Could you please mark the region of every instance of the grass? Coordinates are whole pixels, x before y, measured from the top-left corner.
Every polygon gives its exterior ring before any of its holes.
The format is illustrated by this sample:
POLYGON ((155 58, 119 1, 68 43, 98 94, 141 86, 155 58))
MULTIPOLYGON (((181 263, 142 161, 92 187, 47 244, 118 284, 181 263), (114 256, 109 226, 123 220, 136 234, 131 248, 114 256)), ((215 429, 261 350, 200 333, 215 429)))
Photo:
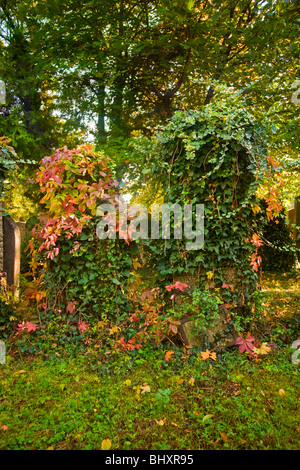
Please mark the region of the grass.
POLYGON ((53 355, 47 359, 25 355, 10 354, 6 365, 0 366, 0 449, 45 450, 101 449, 102 440, 109 439, 114 450, 135 450, 139 449, 160 450, 257 450, 279 449, 294 450, 299 448, 300 441, 299 396, 299 365, 293 364, 291 358, 293 351, 290 344, 298 338, 300 285, 300 276, 270 276, 265 280, 263 292, 266 320, 261 330, 265 341, 277 343, 269 354, 261 356, 255 361, 235 347, 217 355, 217 361, 202 359, 198 351, 185 351, 181 346, 174 349, 173 358, 168 362, 163 358, 170 345, 156 347, 149 345, 137 351, 125 353, 111 350, 109 355, 84 353, 65 357, 53 355))

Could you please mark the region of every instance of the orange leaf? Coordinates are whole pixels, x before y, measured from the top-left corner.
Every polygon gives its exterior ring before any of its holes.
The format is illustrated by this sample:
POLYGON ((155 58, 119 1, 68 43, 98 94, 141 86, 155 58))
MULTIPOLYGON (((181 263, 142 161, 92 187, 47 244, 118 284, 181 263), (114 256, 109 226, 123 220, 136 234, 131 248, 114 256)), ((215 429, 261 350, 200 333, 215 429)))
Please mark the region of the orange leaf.
POLYGON ((210 352, 207 348, 206 352, 202 352, 200 353, 203 360, 205 360, 209 358, 210 356, 210 352))
POLYGON ((168 362, 169 362, 171 358, 174 353, 174 351, 167 351, 164 357, 164 359, 168 362))
POLYGON ((225 443, 228 439, 228 438, 226 434, 219 431, 221 436, 225 443))

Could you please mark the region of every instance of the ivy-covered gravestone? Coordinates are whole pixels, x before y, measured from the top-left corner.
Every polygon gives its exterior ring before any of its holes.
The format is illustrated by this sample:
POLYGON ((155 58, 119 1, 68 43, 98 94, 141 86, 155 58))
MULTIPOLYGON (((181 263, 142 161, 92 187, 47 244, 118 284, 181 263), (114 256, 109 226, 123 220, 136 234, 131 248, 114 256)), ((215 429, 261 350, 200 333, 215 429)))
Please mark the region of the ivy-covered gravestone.
POLYGON ((164 202, 183 206, 187 204, 204 204, 204 247, 200 250, 186 250, 186 240, 170 239, 151 240, 149 244, 162 286, 172 281, 184 282, 190 287, 218 295, 227 308, 236 324, 242 323, 254 312, 260 260, 257 256, 257 248, 259 241, 257 234, 256 211, 257 203, 256 190, 270 167, 267 157, 266 142, 263 126, 255 122, 253 116, 241 105, 227 102, 211 104, 200 110, 193 110, 176 113, 167 125, 156 134, 149 163, 153 175, 163 189, 165 196, 164 202))

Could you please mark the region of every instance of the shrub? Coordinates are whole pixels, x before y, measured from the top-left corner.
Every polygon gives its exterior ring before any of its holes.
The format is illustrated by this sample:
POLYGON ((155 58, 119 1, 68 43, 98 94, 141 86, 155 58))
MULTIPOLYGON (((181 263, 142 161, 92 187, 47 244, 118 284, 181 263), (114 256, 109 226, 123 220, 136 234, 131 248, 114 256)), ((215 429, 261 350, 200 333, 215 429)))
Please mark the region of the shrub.
POLYGON ((114 179, 110 161, 102 154, 94 153, 90 146, 83 146, 73 150, 59 149, 52 156, 43 158, 36 178, 44 195, 41 201, 45 211, 40 218, 40 224, 32 230, 34 237, 30 243, 33 259, 32 268, 39 270, 46 295, 44 299, 40 298, 40 303, 45 310, 56 309, 67 315, 72 315, 77 318, 106 315, 118 316, 127 306, 126 293, 128 280, 130 276, 131 262, 130 249, 124 240, 99 240, 96 235, 97 218, 96 213, 97 206, 100 201, 109 200, 113 204, 118 184, 114 179))
MULTIPOLYGON (((147 178, 152 177, 156 186, 161 188, 165 203, 174 204, 204 204, 204 232, 205 238, 204 249, 196 251, 186 249, 185 240, 168 239, 151 240, 147 242, 152 257, 152 262, 159 275, 159 282, 164 285, 170 282, 181 281, 193 288, 207 285, 206 272, 213 272, 213 279, 208 288, 212 289, 221 289, 224 284, 232 286, 224 295, 225 301, 232 304, 237 312, 247 315, 252 311, 256 296, 260 259, 257 251, 260 241, 257 235, 257 217, 255 209, 257 201, 256 190, 267 174, 274 174, 275 169, 268 156, 264 129, 240 103, 225 101, 206 106, 202 109, 176 112, 167 125, 158 131, 150 144, 148 139, 139 138, 137 147, 145 154, 147 159, 143 173, 147 178)), ((173 217, 170 225, 175 226, 173 217)))
POLYGON ((261 227, 260 229, 264 243, 260 248, 260 255, 262 259, 262 267, 265 272, 287 272, 291 271, 295 268, 296 258, 296 245, 291 234, 287 221, 285 208, 281 210, 277 218, 268 220, 264 215, 266 211, 266 203, 263 199, 260 203, 262 210, 261 227))

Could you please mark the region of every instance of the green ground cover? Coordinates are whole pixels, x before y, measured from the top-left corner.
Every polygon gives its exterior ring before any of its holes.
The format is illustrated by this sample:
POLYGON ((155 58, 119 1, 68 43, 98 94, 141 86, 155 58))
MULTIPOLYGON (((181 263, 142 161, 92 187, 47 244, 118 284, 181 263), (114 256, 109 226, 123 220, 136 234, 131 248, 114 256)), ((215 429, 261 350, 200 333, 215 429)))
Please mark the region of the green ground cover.
POLYGON ((253 358, 234 347, 216 355, 216 360, 203 358, 198 350, 187 350, 180 346, 162 343, 158 346, 149 344, 138 350, 127 352, 116 350, 81 348, 75 354, 71 347, 65 344, 65 355, 58 344, 52 342, 44 354, 34 355, 15 347, 9 348, 7 363, 0 366, 0 449, 45 450, 101 449, 102 442, 108 439, 115 450, 147 449, 152 450, 220 449, 241 450, 298 449, 300 442, 299 389, 299 365, 292 363, 292 344, 299 336, 300 302, 300 275, 278 275, 265 278, 262 295, 265 309, 265 321, 261 322, 256 332, 260 339, 272 345, 270 353, 253 358), (170 350, 174 351, 168 359, 165 353, 170 350))

